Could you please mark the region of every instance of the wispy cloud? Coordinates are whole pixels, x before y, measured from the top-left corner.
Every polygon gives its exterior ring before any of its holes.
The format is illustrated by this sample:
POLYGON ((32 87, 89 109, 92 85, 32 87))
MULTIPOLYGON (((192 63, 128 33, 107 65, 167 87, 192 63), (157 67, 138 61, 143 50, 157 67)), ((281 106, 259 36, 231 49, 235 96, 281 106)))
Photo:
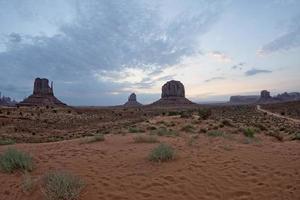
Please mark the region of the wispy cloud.
POLYGON ((246 64, 242 62, 240 63, 239 63, 231 67, 231 69, 236 70, 234 69, 238 69, 241 70, 242 68, 242 67, 246 64))
POLYGON ((263 73, 271 73, 273 72, 269 70, 259 69, 253 68, 245 72, 245 75, 248 76, 252 76, 263 73))
POLYGON ((287 31, 283 34, 277 38, 276 38, 272 41, 266 44, 259 50, 258 51, 258 55, 262 55, 261 56, 270 54, 271 53, 284 50, 289 50, 300 46, 300 14, 292 19, 290 23, 287 31))
POLYGON ((227 79, 224 77, 213 77, 204 81, 205 82, 210 82, 215 81, 227 79))
POLYGON ((208 52, 208 56, 212 57, 214 59, 219 62, 226 63, 231 62, 232 60, 229 56, 222 52, 218 51, 213 51, 209 53, 208 52))

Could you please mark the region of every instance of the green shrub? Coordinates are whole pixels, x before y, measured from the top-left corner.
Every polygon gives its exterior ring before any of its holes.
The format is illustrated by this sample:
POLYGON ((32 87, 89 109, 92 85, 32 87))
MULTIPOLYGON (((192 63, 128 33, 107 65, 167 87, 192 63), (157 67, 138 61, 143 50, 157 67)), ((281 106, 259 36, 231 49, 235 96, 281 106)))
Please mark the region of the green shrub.
POLYGON ((188 132, 194 132, 195 128, 195 127, 189 124, 187 125, 186 125, 180 129, 183 131, 188 132))
POLYGON ((11 173, 16 170, 31 171, 33 170, 33 164, 31 156, 28 154, 20 151, 13 148, 9 148, 1 155, 0 156, 0 168, 5 172, 11 173))
POLYGON ((0 139, 0 145, 6 145, 15 144, 16 142, 14 140, 10 139, 0 139))
POLYGON ((300 140, 300 133, 296 133, 293 139, 294 140, 300 140))
POLYGON ((22 180, 22 184, 21 184, 23 192, 31 192, 33 189, 34 185, 34 181, 28 172, 24 172, 26 173, 24 174, 22 180))
POLYGON ((175 158, 175 152, 173 148, 170 145, 166 144, 162 144, 164 143, 160 144, 155 148, 152 150, 149 156, 149 160, 157 162, 162 162, 172 160, 175 158))
POLYGON ((245 128, 243 129, 243 133, 246 137, 253 138, 254 138, 255 133, 254 129, 250 128, 245 128))
POLYGON ((203 109, 199 109, 198 112, 199 119, 203 119, 204 120, 208 119, 211 115, 212 111, 211 113, 211 109, 205 108, 201 108, 203 109))
POLYGON ((129 127, 128 130, 130 133, 136 133, 145 132, 145 131, 136 127, 129 127))
POLYGON ((224 132, 217 130, 214 130, 210 131, 206 134, 209 136, 213 137, 224 136, 224 132))
POLYGON ((159 142, 157 138, 153 136, 150 136, 140 135, 133 138, 133 139, 135 143, 155 143, 159 142))
POLYGON ((85 143, 91 143, 103 141, 105 140, 105 138, 104 134, 99 133, 97 134, 96 134, 93 136, 87 138, 84 142, 85 143))
POLYGON ((54 171, 47 174, 43 177, 42 189, 45 196, 48 200, 74 200, 78 198, 80 193, 86 184, 79 177, 75 176, 69 172, 58 171, 54 171))
POLYGON ((169 111, 168 116, 175 116, 180 115, 180 112, 176 111, 169 111))
POLYGON ((156 131, 157 135, 162 136, 178 136, 178 133, 175 131, 171 129, 167 129, 166 127, 159 127, 156 131))

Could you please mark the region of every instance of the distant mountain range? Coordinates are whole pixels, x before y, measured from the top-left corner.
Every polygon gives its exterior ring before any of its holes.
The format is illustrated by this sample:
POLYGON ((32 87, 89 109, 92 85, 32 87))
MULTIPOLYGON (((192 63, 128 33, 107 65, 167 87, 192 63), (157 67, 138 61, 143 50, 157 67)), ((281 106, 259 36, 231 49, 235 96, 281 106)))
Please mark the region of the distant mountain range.
POLYGON ((289 93, 285 92, 276 96, 270 96, 270 92, 266 90, 262 90, 264 91, 261 91, 261 95, 255 95, 237 96, 231 96, 229 102, 229 104, 246 104, 263 103, 261 104, 268 103, 277 103, 281 102, 298 101, 300 100, 300 93, 298 92, 293 92, 289 93))

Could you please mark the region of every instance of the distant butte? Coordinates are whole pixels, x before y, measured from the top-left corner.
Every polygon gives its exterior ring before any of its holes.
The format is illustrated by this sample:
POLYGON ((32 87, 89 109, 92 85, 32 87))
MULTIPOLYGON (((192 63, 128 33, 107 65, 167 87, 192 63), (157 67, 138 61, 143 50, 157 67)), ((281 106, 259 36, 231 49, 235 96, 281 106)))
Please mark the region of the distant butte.
POLYGON ((42 78, 36 78, 34 84, 33 94, 28 97, 18 104, 16 105, 23 106, 44 106, 48 105, 55 106, 66 106, 66 104, 65 104, 59 100, 54 96, 53 87, 53 82, 51 82, 51 86, 50 88, 48 79, 42 78))
POLYGON ((172 80, 170 81, 169 81, 162 86, 162 90, 161 99, 160 99, 152 104, 151 105, 159 106, 162 105, 162 106, 167 105, 175 106, 180 105, 191 105, 195 104, 186 98, 185 97, 185 90, 184 86, 180 81, 172 80))
POLYGON ((137 101, 136 95, 137 94, 133 93, 129 96, 128 101, 123 105, 126 107, 135 107, 142 106, 142 104, 137 101))

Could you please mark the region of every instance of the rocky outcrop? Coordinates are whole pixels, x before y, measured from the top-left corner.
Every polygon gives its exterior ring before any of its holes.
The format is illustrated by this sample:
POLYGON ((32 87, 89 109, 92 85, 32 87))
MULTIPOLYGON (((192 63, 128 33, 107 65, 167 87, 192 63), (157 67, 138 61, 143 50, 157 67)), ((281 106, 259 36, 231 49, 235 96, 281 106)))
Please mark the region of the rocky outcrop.
POLYGON ((231 96, 230 99, 229 103, 232 104, 251 104, 257 102, 260 97, 261 96, 255 95, 250 95, 246 96, 231 96))
POLYGON ((136 95, 137 94, 133 93, 128 97, 128 101, 124 104, 124 106, 129 107, 135 107, 142 106, 142 104, 137 101, 136 95))
POLYGON ((187 105, 191 105, 195 104, 186 98, 185 97, 185 89, 183 84, 179 81, 172 80, 170 81, 169 81, 162 86, 162 90, 161 99, 157 101, 150 105, 161 106, 167 106, 169 105, 174 106, 187 105))
POLYGON ((289 93, 285 92, 281 94, 279 94, 275 97, 274 98, 282 102, 285 101, 299 101, 300 99, 300 93, 298 92, 293 92, 289 93))
POLYGON ((53 82, 51 82, 51 86, 50 88, 48 79, 42 78, 44 79, 38 78, 36 78, 34 84, 33 94, 28 97, 18 104, 20 106, 43 106, 47 105, 56 106, 65 106, 67 105, 63 103, 54 96, 53 87, 53 82))

